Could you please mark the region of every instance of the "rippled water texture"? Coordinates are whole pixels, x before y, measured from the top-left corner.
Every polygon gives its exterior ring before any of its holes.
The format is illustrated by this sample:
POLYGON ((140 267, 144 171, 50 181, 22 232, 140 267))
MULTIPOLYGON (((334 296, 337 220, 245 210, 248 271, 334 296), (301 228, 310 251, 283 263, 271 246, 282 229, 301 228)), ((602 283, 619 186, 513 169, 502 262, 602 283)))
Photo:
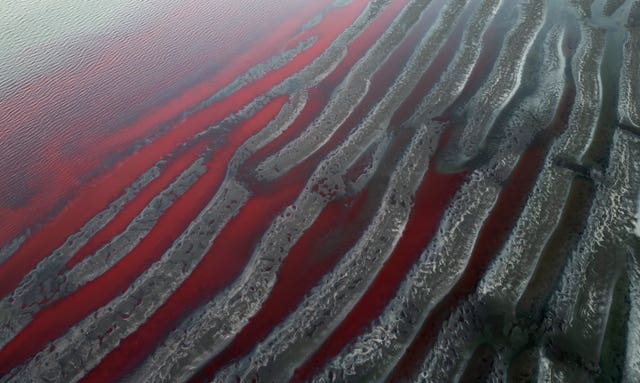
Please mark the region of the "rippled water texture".
POLYGON ((5 0, 0 3, 0 382, 449 382, 640 382, 640 0, 109 0, 5 0))

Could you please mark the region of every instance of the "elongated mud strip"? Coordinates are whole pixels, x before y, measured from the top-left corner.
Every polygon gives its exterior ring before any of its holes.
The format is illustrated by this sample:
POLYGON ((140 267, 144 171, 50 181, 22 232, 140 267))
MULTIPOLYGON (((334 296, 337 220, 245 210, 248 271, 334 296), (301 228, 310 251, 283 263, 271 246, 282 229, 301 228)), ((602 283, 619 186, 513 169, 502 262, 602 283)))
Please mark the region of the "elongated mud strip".
POLYGON ((320 115, 305 129, 301 135, 290 142, 282 149, 268 158, 258 166, 257 171, 266 178, 271 179, 279 176, 310 156, 321 146, 326 143, 362 100, 369 89, 371 76, 387 60, 408 34, 414 24, 419 20, 420 16, 431 2, 431 0, 414 0, 408 4, 396 18, 392 24, 357 63, 335 91, 331 99, 320 115))
POLYGON ((225 87, 199 104, 197 108, 194 108, 181 116, 183 119, 190 115, 215 103, 222 101, 240 90, 250 84, 258 81, 270 72, 273 72, 283 67, 303 52, 311 48, 318 39, 315 35, 299 43, 295 48, 285 51, 279 55, 273 56, 268 60, 258 64, 248 70, 242 75, 238 77, 225 87))
POLYGON ((170 186, 155 197, 149 204, 131 223, 126 230, 117 236, 110 242, 90 257, 85 259, 68 272, 65 283, 55 287, 60 289, 59 293, 46 298, 53 300, 71 293, 79 287, 96 278, 114 265, 132 250, 155 226, 161 216, 174 202, 185 194, 207 170, 205 157, 210 157, 212 153, 205 153, 176 179, 170 186))
POLYGON ((335 0, 330 6, 326 8, 324 12, 318 15, 304 24, 300 27, 300 31, 304 31, 308 30, 312 28, 320 23, 327 13, 334 9, 340 8, 350 4, 353 0, 335 0))
POLYGON ((80 241, 75 244, 75 248, 52 255, 41 262, 39 267, 26 277, 16 290, 0 302, 0 311, 10 319, 4 329, 7 333, 0 345, 4 345, 16 334, 30 323, 33 317, 43 307, 63 297, 70 295, 83 285, 99 276, 112 267, 133 249, 153 228, 162 214, 170 207, 172 203, 186 192, 206 171, 202 157, 185 171, 170 186, 157 196, 151 202, 131 223, 124 232, 117 236, 108 244, 69 271, 63 272, 66 263, 78 248, 91 236, 83 235, 84 242, 80 241))
POLYGON ((293 59, 313 46, 318 40, 317 36, 312 36, 299 43, 293 48, 271 57, 267 60, 256 65, 250 68, 243 74, 237 77, 230 83, 192 108, 182 113, 176 120, 182 120, 210 106, 215 103, 220 102, 236 93, 245 87, 265 77, 268 73, 277 71, 293 60, 293 59))
POLYGON ((39 287, 64 267, 67 261, 103 227, 115 217, 124 207, 127 203, 134 199, 143 188, 159 176, 165 162, 163 159, 137 179, 130 187, 126 189, 123 195, 111 203, 108 208, 95 216, 76 233, 68 238, 63 245, 42 261, 33 271, 28 274, 14 291, 0 302, 0 348, 6 344, 9 340, 29 322, 33 313, 29 312, 37 302, 47 299, 48 294, 41 292, 39 287), (23 310, 22 305, 26 306, 23 310))
POLYGON ((465 110, 467 120, 460 140, 455 150, 455 156, 462 164, 478 155, 483 146, 488 135, 500 113, 511 99, 520 85, 523 67, 527 56, 545 20, 547 8, 545 0, 530 0, 520 4, 520 13, 518 23, 509 33, 502 47, 497 61, 488 80, 471 100, 465 110))
POLYGON ((596 131, 601 111, 602 99, 602 82, 599 70, 603 60, 605 36, 605 30, 594 28, 584 23, 581 27, 581 41, 575 58, 572 63, 572 71, 576 88, 576 96, 567 130, 571 138, 561 141, 557 151, 558 155, 566 160, 581 164, 596 131))
POLYGON ((462 91, 470 76, 473 68, 481 53, 483 37, 494 18, 502 2, 501 0, 483 0, 469 22, 469 27, 464 29, 461 45, 451 64, 443 74, 440 81, 434 86, 424 98, 412 116, 408 119, 409 123, 415 125, 421 122, 441 115, 445 110, 462 91))
POLYGON ((609 164, 603 179, 599 181, 594 203, 591 209, 586 230, 563 273, 563 278, 559 289, 552 302, 551 309, 551 321, 562 330, 563 334, 554 339, 558 347, 566 348, 580 355, 587 367, 596 369, 600 359, 600 353, 609 314, 613 288, 626 262, 629 244, 633 242, 637 204, 637 197, 640 193, 640 163, 636 160, 640 154, 640 138, 619 129, 615 134, 609 160, 609 164))
POLYGON ((273 122, 260 132, 257 138, 248 140, 237 152, 236 157, 229 162, 228 177, 214 197, 202 211, 198 217, 163 256, 132 284, 127 291, 76 325, 66 334, 54 342, 54 348, 45 350, 34 357, 29 363, 13 370, 10 381, 36 380, 42 378, 57 381, 77 381, 125 337, 134 331, 160 306, 192 271, 211 246, 217 234, 249 198, 250 192, 233 178, 240 163, 273 139, 290 124, 300 112, 306 102, 306 97, 294 97, 294 102, 286 105, 273 122))
POLYGON ((233 381, 238 376, 245 381, 258 378, 270 381, 285 381, 291 378, 294 368, 321 344, 325 338, 343 319, 364 292, 374 276, 388 257, 402 234, 412 207, 411 201, 429 165, 429 159, 435 150, 441 129, 436 126, 424 127, 417 133, 392 176, 375 217, 356 245, 345 255, 331 273, 327 274, 319 284, 311 290, 304 302, 263 342, 246 358, 222 372, 216 377, 215 381, 233 381))
POLYGON ((379 379, 385 376, 398 360, 419 329, 421 324, 439 299, 451 288, 465 268, 473 250, 475 240, 500 191, 500 185, 508 176, 524 147, 513 144, 520 141, 522 146, 532 140, 537 131, 548 125, 559 100, 563 78, 564 63, 558 51, 562 34, 556 32, 547 44, 548 49, 556 53, 544 55, 548 58, 544 66, 549 72, 545 80, 537 84, 537 91, 515 110, 506 130, 510 135, 505 141, 497 157, 485 168, 478 170, 471 181, 464 185, 445 216, 435 239, 405 280, 398 293, 371 329, 351 346, 347 348, 327 366, 321 375, 316 377, 316 381, 331 381, 330 376, 339 380, 348 380, 348 376, 359 377, 366 376, 370 379, 379 379), (535 116, 529 114, 535 107, 539 107, 535 116), (544 96, 544 103, 539 103, 544 96))

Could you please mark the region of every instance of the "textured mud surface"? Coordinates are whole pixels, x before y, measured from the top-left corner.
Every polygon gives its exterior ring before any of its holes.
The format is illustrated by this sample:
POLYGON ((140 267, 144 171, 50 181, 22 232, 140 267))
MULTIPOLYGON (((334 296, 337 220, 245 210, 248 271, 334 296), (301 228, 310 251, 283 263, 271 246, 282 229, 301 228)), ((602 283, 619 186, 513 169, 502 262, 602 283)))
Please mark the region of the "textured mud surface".
POLYGON ((368 382, 372 381, 411 382, 640 382, 640 0, 402 0, 240 1, 211 10, 210 2, 194 0, 192 6, 166 4, 152 12, 144 0, 129 14, 125 2, 115 1, 110 11, 58 8, 49 16, 4 5, 10 31, 0 36, 8 55, 0 60, 0 236, 0 382, 368 382), (37 32, 31 22, 49 23, 64 12, 69 25, 37 32), (192 25, 168 22, 170 14, 192 21, 192 25), (247 22, 243 28, 225 24, 225 18, 247 22), (81 40, 94 31, 96 41, 85 47, 81 40), (150 12, 167 13, 157 19, 139 19, 150 12), (41 41, 55 38, 65 42, 61 48, 41 41), (38 62, 56 48, 65 54, 38 62), (123 20, 112 37, 113 20, 123 20))

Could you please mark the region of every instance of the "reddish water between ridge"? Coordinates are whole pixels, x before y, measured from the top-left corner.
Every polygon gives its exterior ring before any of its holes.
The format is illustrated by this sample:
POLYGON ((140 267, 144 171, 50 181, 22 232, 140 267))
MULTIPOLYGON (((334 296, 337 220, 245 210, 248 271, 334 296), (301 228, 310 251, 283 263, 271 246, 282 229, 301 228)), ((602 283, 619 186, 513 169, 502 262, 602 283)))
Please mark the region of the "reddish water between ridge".
MULTIPOLYGON (((180 4, 160 0, 151 12, 146 1, 128 5, 112 4, 114 15, 106 21, 76 6, 58 28, 26 35, 10 53, 30 64, 3 73, 11 58, 0 58, 0 375, 10 381, 45 379, 88 383, 121 381, 153 363, 158 353, 194 344, 184 326, 230 334, 193 366, 171 365, 165 371, 191 372, 190 382, 208 382, 259 347, 276 352, 274 365, 285 365, 270 340, 343 259, 379 223, 376 216, 387 196, 405 189, 390 187, 393 177, 421 125, 432 126, 414 115, 426 95, 441 81, 461 50, 477 47, 477 58, 437 120, 442 127, 427 169, 416 188, 405 222, 387 223, 400 234, 386 261, 367 275, 340 275, 355 285, 367 280, 364 292, 339 291, 349 310, 331 308, 345 319, 317 325, 331 327, 289 367, 293 382, 306 382, 371 329, 392 300, 403 292, 400 286, 437 233, 452 201, 478 164, 446 173, 441 166, 463 132, 468 105, 491 77, 517 10, 502 5, 481 36, 465 35, 473 16, 491 2, 476 0, 464 3, 456 17, 447 14, 455 0, 290 0, 190 1, 180 4), (300 196, 315 200, 320 208, 295 222, 305 228, 294 241, 290 232, 277 230, 279 219, 298 206, 300 196), (227 299, 222 307, 237 307, 224 330, 219 323, 192 323, 213 299, 227 299), (420 44, 436 39, 441 23, 452 28, 439 41, 428 66, 410 68, 420 44), (266 241, 289 239, 286 254, 262 254, 266 241), (153 284, 168 267, 182 268, 174 286, 153 284), (267 284, 255 292, 253 306, 237 297, 252 294, 242 276, 267 284), (274 158, 291 160, 290 169, 259 167, 274 158), (272 269, 256 271, 251 266, 256 259, 274 261, 272 269), (362 127, 381 130, 353 145, 362 127), (110 312, 124 298, 135 303, 122 312, 110 312), (119 237, 132 241, 125 251, 111 247, 119 237), (232 181, 248 195, 226 196, 232 181), (341 116, 337 123, 323 113, 330 106, 341 116), (289 157, 286 150, 299 143, 307 147, 289 157), (198 224, 215 228, 204 233, 190 230, 198 224), (96 270, 85 281, 77 270, 96 270), (375 106, 390 111, 388 116, 377 117, 375 106), (222 195, 229 205, 211 208, 222 195), (374 127, 361 123, 371 117, 378 118, 374 127), (186 238, 194 246, 185 251, 181 246, 186 238), (76 342, 93 351, 79 353, 76 342), (332 132, 309 131, 314 125, 332 132), (154 299, 139 292, 153 289, 154 299), (406 82, 405 73, 420 74, 406 82), (183 191, 178 183, 189 177, 183 191), (395 44, 380 45, 387 38, 395 44)), ((525 146, 478 235, 466 267, 452 288, 435 305, 423 323, 412 324, 417 333, 386 379, 400 382, 414 379, 446 320, 472 294, 519 218, 555 139, 565 132, 576 95, 576 83, 565 78, 563 97, 553 122, 525 146)), ((571 25, 563 36, 565 60, 572 60, 579 30, 571 25)), ((470 362, 495 357, 493 348, 482 346, 470 362)), ((27 7, 20 18, 47 21, 27 7)), ((538 53, 545 38, 532 39, 538 53)), ((0 35, 0 49, 8 37, 0 35)))

